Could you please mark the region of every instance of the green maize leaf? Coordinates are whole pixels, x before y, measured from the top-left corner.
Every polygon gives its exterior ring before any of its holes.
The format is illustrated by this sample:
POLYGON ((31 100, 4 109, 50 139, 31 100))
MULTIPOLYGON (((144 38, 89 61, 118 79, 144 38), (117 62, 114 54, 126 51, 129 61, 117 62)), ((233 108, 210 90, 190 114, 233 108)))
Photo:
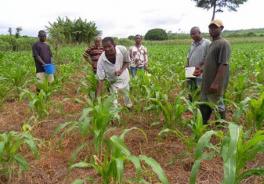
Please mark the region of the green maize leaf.
POLYGON ((53 136, 54 136, 64 129, 68 126, 69 126, 76 123, 77 122, 65 122, 67 123, 63 123, 58 126, 55 130, 53 134, 53 136))
POLYGON ((225 141, 223 145, 223 150, 222 155, 224 162, 224 178, 223 183, 226 184, 234 184, 236 179, 237 158, 238 150, 238 144, 240 137, 241 132, 241 128, 237 125, 232 123, 230 124, 229 125, 229 137, 228 141, 225 141))
POLYGON ((138 157, 134 156, 131 156, 127 157, 127 160, 131 161, 135 167, 137 175, 139 175, 143 172, 142 171, 140 160, 138 157))
POLYGON ((241 174, 237 180, 238 182, 236 183, 238 183, 244 179, 249 177, 253 175, 260 176, 264 176, 264 167, 260 167, 258 168, 254 168, 246 171, 241 174))
POLYGON ((123 141, 123 140, 116 136, 112 136, 110 139, 112 143, 116 148, 117 150, 127 156, 131 155, 130 151, 129 151, 123 141))
POLYGON ((216 150, 210 142, 212 136, 217 134, 218 133, 212 130, 211 131, 207 131, 204 135, 202 135, 198 141, 195 152, 195 159, 196 159, 192 168, 191 175, 189 183, 191 184, 195 184, 196 178, 197 175, 199 170, 201 161, 203 160, 207 160, 212 159, 212 158, 214 155, 214 153, 208 153, 204 152, 205 147, 206 148, 210 148, 214 150, 216 150))
POLYGON ((91 122, 89 118, 87 118, 83 121, 79 122, 79 127, 81 135, 86 136, 90 133, 89 132, 90 122, 91 122))
POLYGON ((124 138, 126 134, 133 130, 137 130, 141 132, 144 136, 145 140, 148 141, 147 138, 147 136, 145 132, 141 129, 136 127, 134 127, 127 129, 123 130, 122 134, 119 136, 124 142, 124 138))
POLYGON ((77 179, 75 180, 70 184, 85 184, 85 181, 81 179, 77 179))
POLYGON ((114 160, 115 160, 117 175, 117 179, 121 184, 123 176, 124 172, 124 161, 123 160, 119 158, 115 158, 114 160))
POLYGON ((28 133, 25 133, 24 136, 26 139, 25 138, 25 143, 28 145, 32 152, 33 152, 34 156, 38 158, 39 156, 38 149, 35 142, 33 137, 28 133))
POLYGON ((77 168, 84 168, 93 167, 93 164, 92 164, 82 161, 83 162, 79 162, 74 164, 70 166, 70 169, 77 168))
POLYGON ((78 149, 75 149, 71 156, 71 158, 69 162, 69 166, 70 165, 74 164, 72 163, 76 161, 77 157, 81 150, 82 151, 87 145, 87 143, 85 143, 81 144, 81 145, 76 148, 78 149))
POLYGON ((29 167, 27 162, 22 155, 18 154, 17 153, 14 157, 15 160, 19 165, 22 170, 27 170, 28 168, 29 167))
POLYGON ((161 184, 169 184, 169 182, 164 172, 159 163, 152 158, 148 157, 144 155, 140 155, 139 158, 141 160, 147 163, 152 169, 156 174, 161 182, 163 183, 161 184))

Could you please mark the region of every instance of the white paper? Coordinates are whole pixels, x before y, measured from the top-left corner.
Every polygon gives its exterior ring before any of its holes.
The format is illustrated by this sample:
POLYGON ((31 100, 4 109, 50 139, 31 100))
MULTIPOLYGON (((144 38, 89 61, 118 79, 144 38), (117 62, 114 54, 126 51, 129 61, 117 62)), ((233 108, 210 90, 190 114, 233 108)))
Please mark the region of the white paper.
POLYGON ((195 67, 186 67, 185 70, 185 74, 186 78, 195 78, 195 76, 193 74, 195 70, 195 67))

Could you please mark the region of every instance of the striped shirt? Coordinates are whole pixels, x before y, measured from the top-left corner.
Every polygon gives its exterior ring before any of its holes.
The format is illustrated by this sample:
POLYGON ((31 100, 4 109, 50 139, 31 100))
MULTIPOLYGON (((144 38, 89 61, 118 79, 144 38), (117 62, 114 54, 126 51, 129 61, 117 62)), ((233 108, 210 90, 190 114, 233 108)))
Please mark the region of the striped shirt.
POLYGON ((97 62, 100 56, 103 52, 103 50, 104 52, 103 47, 99 47, 93 46, 91 47, 86 49, 84 53, 83 52, 83 57, 87 60, 90 58, 92 62, 97 62))

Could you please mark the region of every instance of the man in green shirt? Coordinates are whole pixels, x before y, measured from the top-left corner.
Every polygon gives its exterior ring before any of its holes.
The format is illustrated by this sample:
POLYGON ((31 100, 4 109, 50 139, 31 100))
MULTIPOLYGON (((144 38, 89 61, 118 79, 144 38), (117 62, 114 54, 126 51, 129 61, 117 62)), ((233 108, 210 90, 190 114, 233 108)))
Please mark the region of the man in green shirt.
MULTIPOLYGON (((231 52, 230 44, 226 40, 221 37, 221 33, 224 27, 221 20, 213 20, 209 25, 209 33, 212 38, 212 42, 209 48, 202 71, 201 67, 196 67, 194 74, 195 76, 199 76, 203 72, 203 77, 201 89, 201 101, 212 103, 218 105, 218 111, 222 119, 226 118, 225 117, 225 106, 223 100, 223 96, 227 87, 229 78, 229 60, 231 52)), ((209 120, 212 110, 209 105, 203 104, 200 108, 203 118, 203 122, 205 123, 209 120)))

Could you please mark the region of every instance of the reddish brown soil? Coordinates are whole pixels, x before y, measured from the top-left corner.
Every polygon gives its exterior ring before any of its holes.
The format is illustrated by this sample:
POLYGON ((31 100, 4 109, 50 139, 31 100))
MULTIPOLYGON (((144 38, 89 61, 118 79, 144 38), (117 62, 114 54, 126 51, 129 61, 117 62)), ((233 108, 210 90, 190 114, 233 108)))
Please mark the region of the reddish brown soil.
MULTIPOLYGON (((29 122, 34 123, 32 134, 37 138, 41 139, 39 150, 40 152, 40 159, 34 159, 30 153, 26 154, 30 165, 30 169, 24 173, 14 176, 10 182, 14 184, 69 184, 77 178, 84 178, 89 176, 95 179, 94 183, 101 183, 100 177, 91 169, 75 169, 70 172, 68 168, 68 164, 72 153, 81 142, 89 142, 91 145, 80 153, 78 160, 94 155, 93 146, 90 140, 84 140, 77 134, 69 134, 59 143, 59 135, 53 136, 54 130, 59 124, 67 121, 78 120, 81 112, 84 105, 76 102, 74 98, 81 98, 83 97, 75 92, 79 83, 68 82, 63 88, 63 93, 55 94, 52 98, 52 105, 50 108, 50 112, 48 117, 40 121, 35 121, 31 119, 29 122)), ((162 116, 148 112, 138 113, 132 111, 122 113, 121 117, 125 124, 119 126, 109 134, 119 134, 124 128, 137 127, 143 129, 147 135, 147 142, 139 131, 130 132, 126 137, 126 142, 132 153, 136 155, 143 154, 156 159, 162 166, 171 184, 187 184, 189 180, 192 164, 194 160, 192 154, 188 152, 185 146, 180 140, 173 136, 169 136, 161 138, 157 136, 163 126, 157 125, 151 126, 152 123, 157 121, 162 120, 162 116)), ((0 131, 20 130, 23 123, 28 121, 32 114, 28 107, 26 102, 15 101, 13 102, 6 102, 3 106, 0 112, 0 131)), ((220 184, 223 177, 222 161, 219 157, 209 161, 202 162, 201 168, 197 180, 199 184, 220 184)), ((250 177, 242 183, 245 184, 257 184, 264 183, 264 179, 259 177, 250 177)), ((259 155, 256 160, 248 165, 249 167, 254 166, 264 166, 264 155, 259 155)), ((152 183, 158 183, 153 173, 146 170, 146 179, 152 183)), ((126 167, 126 177, 130 177, 134 176, 134 168, 129 163, 126 167)), ((71 81, 79 81, 82 75, 74 77, 71 81)), ((186 117, 191 117, 187 112, 186 117)), ((186 134, 191 134, 187 130, 186 134)))

